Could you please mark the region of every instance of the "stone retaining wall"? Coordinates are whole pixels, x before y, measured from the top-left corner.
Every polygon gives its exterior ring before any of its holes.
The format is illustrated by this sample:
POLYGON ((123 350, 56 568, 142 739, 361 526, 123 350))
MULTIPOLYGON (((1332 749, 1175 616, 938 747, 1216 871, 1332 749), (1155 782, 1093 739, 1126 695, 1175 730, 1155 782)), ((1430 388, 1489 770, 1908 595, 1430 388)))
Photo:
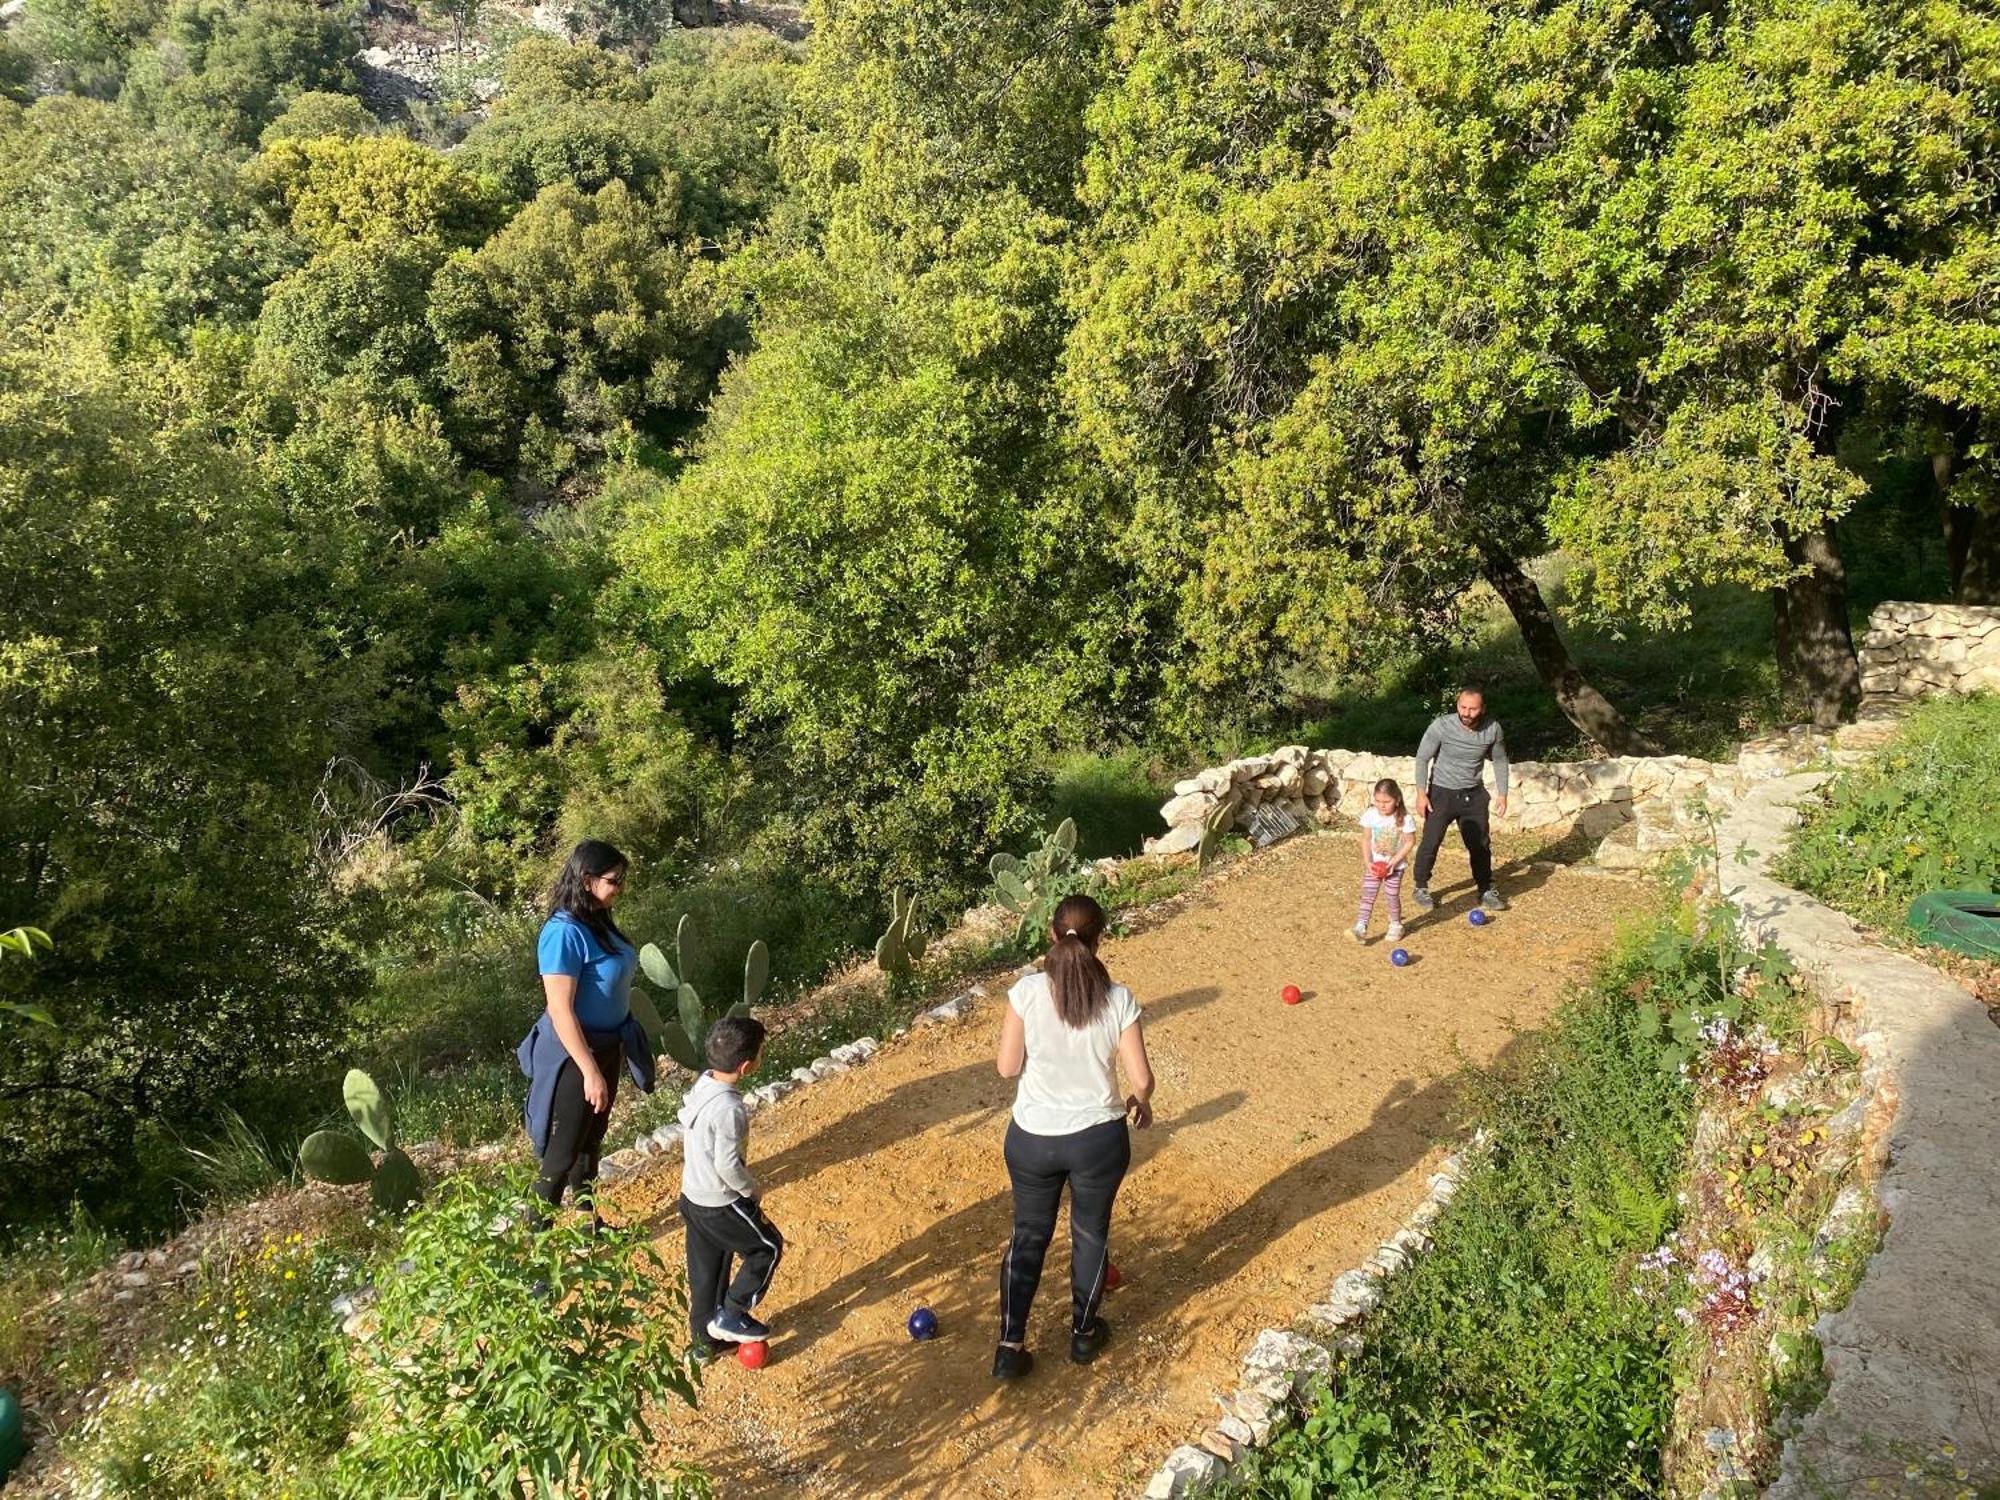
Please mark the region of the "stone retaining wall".
MULTIPOLYGON (((1876 608, 1860 654, 1866 700, 1857 722, 1829 737, 1802 725, 1745 742, 1731 761, 1709 761, 1687 756, 1616 757, 1574 762, 1512 762, 1507 814, 1494 820, 1499 829, 1580 833, 1597 845, 1600 863, 1625 866, 1645 864, 1686 840, 1692 830, 1690 802, 1700 793, 1713 810, 1724 811, 1760 782, 1795 771, 1823 752, 1866 749, 1879 742, 1906 700, 1928 693, 2000 689, 2000 608, 1890 602, 1876 608)), ((1394 778, 1414 800, 1414 754, 1395 756, 1293 745, 1203 770, 1175 784, 1173 798, 1160 809, 1169 831, 1146 845, 1148 853, 1183 852, 1198 846, 1205 818, 1223 802, 1235 801, 1234 827, 1265 837, 1255 809, 1273 803, 1299 822, 1330 826, 1367 808, 1377 779, 1394 778)))
POLYGON ((2000 607, 1886 602, 1874 609, 1860 652, 1863 691, 1865 695, 1907 699, 1940 692, 1967 693, 1983 689, 2000 691, 2000 607))
MULTIPOLYGON (((1726 808, 1758 781, 1793 771, 1829 746, 1825 738, 1802 726, 1747 742, 1733 761, 1709 761, 1687 756, 1618 757, 1576 762, 1512 762, 1507 813, 1493 821, 1498 829, 1564 831, 1576 828, 1595 842, 1620 834, 1599 851, 1606 863, 1637 864, 1684 841, 1690 830, 1689 804, 1701 793, 1712 807, 1726 808)), ((1219 804, 1235 800, 1235 828, 1252 828, 1254 809, 1274 802, 1299 821, 1331 826, 1343 815, 1353 817, 1369 806, 1374 784, 1384 777, 1396 780, 1413 800, 1414 759, 1343 750, 1287 746, 1265 755, 1242 758, 1175 784, 1175 797, 1161 809, 1170 831, 1145 846, 1152 853, 1182 852, 1197 846, 1204 821, 1219 804)))

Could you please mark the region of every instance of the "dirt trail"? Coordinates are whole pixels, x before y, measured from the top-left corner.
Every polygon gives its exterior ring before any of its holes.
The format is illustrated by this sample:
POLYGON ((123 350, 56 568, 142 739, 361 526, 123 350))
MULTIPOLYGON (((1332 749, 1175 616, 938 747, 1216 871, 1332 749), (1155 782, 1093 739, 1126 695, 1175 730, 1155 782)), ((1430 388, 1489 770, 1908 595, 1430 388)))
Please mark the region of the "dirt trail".
MULTIPOLYGON (((1484 1062, 1502 1053, 1515 1026, 1534 1026, 1603 948, 1639 893, 1630 884, 1542 868, 1503 871, 1515 908, 1482 930, 1464 921, 1471 894, 1462 855, 1449 849, 1437 875, 1444 902, 1405 939, 1417 961, 1397 971, 1379 934, 1364 948, 1351 943, 1357 858, 1349 838, 1309 838, 1281 847, 1158 927, 1106 945, 1108 966, 1141 1000, 1158 1083, 1155 1127, 1134 1137, 1134 1163, 1117 1203, 1111 1249, 1127 1283, 1106 1300, 1114 1343, 1091 1368, 1067 1363, 1067 1223, 1059 1227, 1030 1330, 1039 1363, 1026 1383, 999 1389, 989 1376, 1000 1258, 1011 1215, 1000 1143, 1013 1090, 991 1064, 1003 995, 997 991, 966 1019, 909 1034, 861 1069, 818 1083, 753 1120, 752 1160, 789 1247, 764 1314, 775 1328, 770 1366, 755 1375, 723 1360, 708 1375, 701 1411, 671 1417, 668 1453, 706 1466, 722 1495, 1091 1496, 1133 1493, 1169 1447, 1190 1439, 1258 1328, 1284 1324, 1400 1224, 1450 1129, 1453 1052, 1484 1062), (903 1321, 918 1304, 936 1308, 944 1333, 925 1345, 907 1339, 903 1321), (1278 1002, 1288 981, 1307 992, 1297 1008, 1278 1002)), ((613 1202, 656 1227, 669 1264, 682 1263, 676 1170, 621 1184, 613 1202)))

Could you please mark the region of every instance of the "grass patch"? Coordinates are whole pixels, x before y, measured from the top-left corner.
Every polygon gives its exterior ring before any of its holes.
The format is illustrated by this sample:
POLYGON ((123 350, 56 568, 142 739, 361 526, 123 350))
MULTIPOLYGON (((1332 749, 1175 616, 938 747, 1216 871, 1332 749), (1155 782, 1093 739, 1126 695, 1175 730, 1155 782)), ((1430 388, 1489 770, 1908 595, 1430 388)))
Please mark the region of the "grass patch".
POLYGON ((345 1343, 327 1309, 331 1296, 355 1285, 372 1232, 357 1215, 311 1242, 302 1232, 272 1237, 237 1258, 208 1266, 194 1288, 170 1294, 163 1328, 136 1369, 107 1388, 102 1405, 63 1435, 62 1444, 82 1493, 129 1500, 177 1500, 192 1495, 271 1497, 319 1493, 322 1473, 348 1439, 352 1411, 345 1343))
POLYGON ((1777 866, 1777 877, 1886 932, 1901 932, 1911 899, 1932 889, 1990 890, 2000 886, 2000 695, 1982 694, 1970 698, 1933 700, 1915 710, 1895 738, 1866 764, 1837 776, 1802 808, 1803 822, 1777 866))
POLYGON ((1087 859, 1130 856, 1139 852, 1144 840, 1164 832, 1158 810, 1170 795, 1173 778, 1165 772, 1157 757, 1136 748, 1101 755, 1075 754, 1063 757, 1055 764, 1045 826, 1053 828, 1066 817, 1074 819, 1078 830, 1077 853, 1087 859))

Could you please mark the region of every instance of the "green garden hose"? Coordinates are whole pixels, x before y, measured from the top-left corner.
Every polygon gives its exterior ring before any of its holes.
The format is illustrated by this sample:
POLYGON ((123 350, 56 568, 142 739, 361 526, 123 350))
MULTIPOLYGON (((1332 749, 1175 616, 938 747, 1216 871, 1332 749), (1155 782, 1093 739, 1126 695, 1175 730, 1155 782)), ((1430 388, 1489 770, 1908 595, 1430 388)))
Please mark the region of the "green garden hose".
POLYGON ((25 1454, 26 1446, 21 1409, 18 1399, 12 1391, 0 1389, 0 1481, 4 1481, 19 1464, 25 1454))
POLYGON ((1909 911, 1908 926, 1921 942, 1971 956, 2000 959, 2000 895, 1993 892, 1961 892, 1933 891, 1916 898, 1909 911))

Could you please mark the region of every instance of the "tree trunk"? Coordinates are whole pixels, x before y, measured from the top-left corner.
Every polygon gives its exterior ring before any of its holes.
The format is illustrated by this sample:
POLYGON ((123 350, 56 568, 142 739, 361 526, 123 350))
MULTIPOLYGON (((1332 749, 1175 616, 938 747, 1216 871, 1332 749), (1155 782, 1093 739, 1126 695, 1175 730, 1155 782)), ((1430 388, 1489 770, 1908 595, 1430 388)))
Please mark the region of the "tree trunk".
POLYGON ((1983 507, 1953 503, 1952 491, 1961 455, 1960 439, 1950 432, 1938 432, 1934 438, 1931 466, 1942 519, 1952 601, 1972 605, 2000 605, 2000 517, 1983 507))
POLYGON ((1852 718, 1860 698, 1860 669, 1849 626, 1844 567, 1831 525, 1813 531, 1784 537, 1786 558, 1806 571, 1786 584, 1786 631, 1798 683, 1814 725, 1826 729, 1852 718))
POLYGON ((1965 605, 2000 605, 2000 515, 1987 508, 1956 506, 1951 509, 1966 518, 1964 551, 1953 581, 1953 601, 1965 605))
POLYGON ((1779 702, 1782 711, 1788 718, 1794 706, 1803 700, 1804 693, 1790 619, 1789 597, 1786 589, 1781 586, 1768 591, 1773 617, 1773 647, 1777 671, 1779 702))
POLYGON ((1579 730, 1614 754, 1657 755, 1661 749, 1638 731, 1587 681, 1561 635, 1553 615, 1537 586, 1513 556, 1498 552, 1482 552, 1484 575, 1504 600, 1515 622, 1539 676, 1567 717, 1579 730))

